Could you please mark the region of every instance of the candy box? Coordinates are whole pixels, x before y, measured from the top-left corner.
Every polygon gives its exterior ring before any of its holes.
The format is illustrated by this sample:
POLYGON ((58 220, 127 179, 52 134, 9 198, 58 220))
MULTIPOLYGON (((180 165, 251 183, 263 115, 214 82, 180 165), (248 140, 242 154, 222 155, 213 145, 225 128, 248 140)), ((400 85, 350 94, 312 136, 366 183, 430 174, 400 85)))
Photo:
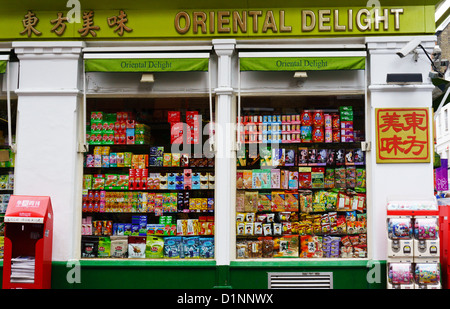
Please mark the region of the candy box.
POLYGON ((285 166, 294 166, 296 162, 296 151, 293 149, 286 149, 285 152, 285 166))
POLYGON ((261 182, 261 189, 270 189, 271 187, 271 170, 267 169, 261 169, 259 171, 261 182))
POLYGON ((131 152, 124 152, 124 167, 131 167, 132 157, 133 156, 131 152))
POLYGON ((92 184, 93 176, 90 174, 87 174, 83 175, 83 189, 91 190, 92 188, 92 184))
POLYGON ((110 156, 108 155, 103 155, 102 158, 102 162, 101 166, 104 168, 109 168, 110 166, 110 156))
POLYGON ((252 170, 244 170, 243 172, 243 176, 244 188, 247 189, 252 189, 252 170))
POLYGON ((163 158, 163 165, 164 167, 168 167, 172 166, 172 154, 170 153, 164 153, 163 158))
POLYGON ((102 165, 102 155, 94 155, 94 167, 101 167, 102 165))
POLYGON ((117 153, 116 158, 116 163, 117 167, 125 167, 124 162, 124 158, 125 156, 123 152, 119 152, 121 153, 117 153))
POLYGON ((289 171, 288 189, 298 189, 298 172, 296 171, 289 171))
POLYGON ((91 113, 91 118, 90 116, 91 123, 102 123, 103 119, 103 112, 99 111, 94 111, 92 112, 91 113))
POLYGON ((126 190, 128 190, 129 182, 129 175, 119 175, 118 178, 116 186, 117 189, 126 190))
POLYGON ((311 180, 312 182, 311 173, 311 167, 299 167, 298 179, 298 184, 299 188, 303 189, 307 189, 312 188, 312 185, 311 180))
POLYGON ((280 189, 281 181, 281 174, 279 169, 272 169, 270 170, 271 188, 274 189, 280 189))
POLYGON ((179 153, 172 153, 172 157, 171 166, 176 167, 180 166, 181 160, 181 154, 179 153))
POLYGON ((103 190, 105 185, 105 180, 104 176, 106 175, 96 174, 93 177, 92 189, 95 190, 103 190))
POLYGON ((289 177, 290 171, 288 170, 281 170, 280 173, 280 188, 283 189, 288 189, 289 187, 289 177))
POLYGON ((108 190, 114 189, 116 188, 119 176, 116 174, 106 174, 105 177, 106 177, 104 187, 106 189, 110 189, 108 190))
POLYGON ((285 149, 283 148, 272 148, 272 165, 275 167, 280 166, 284 166, 285 164, 285 149))

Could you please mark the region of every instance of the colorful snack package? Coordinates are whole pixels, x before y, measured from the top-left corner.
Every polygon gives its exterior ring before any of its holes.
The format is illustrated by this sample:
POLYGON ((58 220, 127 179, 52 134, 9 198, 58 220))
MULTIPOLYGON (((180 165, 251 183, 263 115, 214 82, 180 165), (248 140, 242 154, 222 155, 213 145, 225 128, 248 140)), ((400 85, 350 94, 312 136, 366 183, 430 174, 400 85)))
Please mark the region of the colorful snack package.
POLYGON ((195 258, 199 258, 199 237, 195 236, 196 237, 183 237, 182 240, 182 257, 188 259, 195 258))
POLYGON ((200 237, 199 240, 199 258, 212 259, 214 258, 215 247, 214 244, 214 238, 212 237, 200 237))
POLYGON ((249 258, 261 258, 262 256, 262 241, 260 240, 248 240, 247 243, 247 250, 249 258))
POLYGON ((335 187, 335 170, 332 168, 326 168, 325 172, 324 181, 324 188, 331 189, 335 187))
POLYGON ((108 258, 110 257, 110 253, 111 245, 110 237, 99 237, 98 248, 98 257, 101 258, 108 258))
POLYGON ((259 193, 258 204, 258 211, 271 211, 272 203, 272 197, 271 193, 259 193))
POLYGON ((295 212, 299 210, 299 201, 298 203, 299 196, 297 192, 295 191, 286 191, 285 194, 285 210, 288 211, 293 211, 295 212))
POLYGON ((338 198, 338 194, 337 192, 329 191, 327 192, 326 203, 326 208, 328 211, 332 210, 336 210, 338 198))
POLYGON ((179 236, 175 236, 171 237, 165 237, 164 240, 164 257, 169 259, 176 258, 181 258, 182 256, 182 252, 181 239, 183 239, 179 236))
POLYGON ((257 191, 245 191, 244 196, 244 211, 247 212, 256 212, 257 210, 258 204, 258 200, 259 196, 257 191))
POLYGON ((365 200, 366 198, 364 194, 357 194, 352 197, 352 210, 356 210, 362 212, 365 210, 365 200))
POLYGON ((245 223, 243 222, 238 222, 236 226, 236 235, 242 235, 240 236, 244 235, 245 227, 245 223))
POLYGON ((244 175, 242 171, 237 171, 236 174, 236 187, 239 191, 239 189, 244 189, 244 182, 243 175, 244 175))
POLYGON ((265 236, 269 236, 273 235, 272 228, 272 223, 264 223, 263 226, 263 235, 265 236))
POLYGON ((285 209, 285 196, 284 191, 272 191, 272 211, 277 212, 284 211, 285 209))
POLYGON ((245 240, 238 240, 236 243, 236 258, 239 259, 247 259, 248 257, 248 252, 247 241, 245 240))
POLYGON ((312 204, 312 208, 314 212, 326 211, 327 193, 328 195, 327 191, 320 190, 315 192, 314 197, 312 204))
POLYGON ((164 256, 164 239, 160 237, 153 236, 149 236, 147 237, 146 246, 146 250, 145 252, 146 258, 163 258, 164 256))
POLYGON ((300 236, 300 239, 301 251, 299 255, 301 258, 308 258, 321 257, 323 256, 322 247, 322 237, 318 236, 306 235, 302 236, 300 236))
POLYGON ((244 230, 244 235, 249 236, 254 235, 254 223, 252 222, 245 222, 244 225, 245 225, 244 230))
POLYGON ((257 238, 262 241, 262 258, 272 258, 273 256, 274 245, 274 241, 272 237, 259 237, 261 238, 257 238))
POLYGON ((261 222, 254 222, 254 235, 263 235, 263 223, 261 222))
POLYGON ((312 191, 306 190, 299 190, 299 199, 300 209, 302 213, 308 213, 312 211, 313 210, 312 205, 312 191))
POLYGON ((288 235, 286 236, 278 237, 274 239, 274 257, 298 257, 299 255, 299 237, 296 235, 288 235))
POLYGON ((347 232, 347 226, 345 216, 341 215, 339 215, 337 216, 336 225, 336 229, 338 234, 346 234, 347 232))
POLYGON ((236 213, 236 222, 245 222, 245 213, 236 213))
POLYGON ((145 258, 146 244, 146 237, 144 236, 129 236, 128 239, 128 257, 131 258, 145 258))
POLYGON ((239 191, 237 192, 236 193, 236 212, 244 212, 245 206, 245 192, 239 191))
POLYGON ((311 189, 312 187, 312 176, 311 167, 299 167, 298 180, 299 178, 298 187, 301 189, 311 189))
POLYGON ((337 210, 341 211, 346 210, 350 210, 351 208, 351 198, 347 194, 340 192, 339 191, 337 205, 337 210))

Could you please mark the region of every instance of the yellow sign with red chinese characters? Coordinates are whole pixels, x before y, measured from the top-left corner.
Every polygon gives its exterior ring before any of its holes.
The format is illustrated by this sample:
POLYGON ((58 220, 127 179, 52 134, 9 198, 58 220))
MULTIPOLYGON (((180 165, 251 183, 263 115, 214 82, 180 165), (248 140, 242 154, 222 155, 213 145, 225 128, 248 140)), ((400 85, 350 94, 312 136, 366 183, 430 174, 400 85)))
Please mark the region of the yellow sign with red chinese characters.
POLYGON ((429 108, 378 108, 375 110, 376 116, 376 145, 377 163, 425 163, 430 162, 431 158, 430 151, 431 136, 430 129, 429 108))

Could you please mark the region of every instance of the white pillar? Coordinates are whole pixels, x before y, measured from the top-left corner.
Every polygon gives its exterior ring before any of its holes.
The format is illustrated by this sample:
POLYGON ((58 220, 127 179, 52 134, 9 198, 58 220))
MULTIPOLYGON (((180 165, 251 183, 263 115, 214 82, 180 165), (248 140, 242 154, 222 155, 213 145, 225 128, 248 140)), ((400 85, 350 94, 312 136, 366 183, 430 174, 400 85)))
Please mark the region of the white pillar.
MULTIPOLYGON (((375 108, 407 108, 423 107, 430 108, 432 104, 432 92, 434 88, 429 77, 431 65, 429 60, 421 48, 416 49, 419 54, 416 62, 411 54, 402 59, 395 53, 408 43, 414 37, 368 37, 366 41, 369 54, 368 79, 368 99, 367 118, 368 122, 367 129, 367 138, 372 143, 371 151, 367 153, 367 163, 368 171, 367 178, 368 196, 368 228, 371 230, 368 241, 371 258, 385 260, 387 256, 386 202, 391 198, 420 199, 433 197, 433 141, 432 132, 433 124, 432 116, 430 111, 430 149, 431 163, 376 164, 376 143, 375 108), (423 84, 413 85, 390 85, 386 83, 387 73, 422 73, 423 84)), ((422 41, 422 45, 431 53, 435 44, 435 36, 416 37, 422 41)))
POLYGON ((235 138, 233 125, 236 120, 236 112, 232 85, 231 80, 232 72, 231 59, 236 43, 235 39, 218 39, 213 41, 214 49, 218 57, 218 78, 217 87, 215 90, 216 95, 215 114, 216 121, 215 156, 216 175, 215 196, 215 224, 216 246, 216 261, 217 265, 229 265, 232 257, 234 240, 233 224, 234 220, 235 198, 236 158, 236 154, 234 148, 234 142, 235 138))
POLYGON ((82 42, 14 42, 13 47, 20 60, 19 88, 16 92, 18 96, 18 109, 16 138, 17 144, 15 175, 15 195, 39 195, 51 197, 54 215, 53 248, 53 260, 64 261, 75 258, 80 247, 81 199, 82 155, 77 152, 77 141, 80 133, 82 92, 80 90, 81 80, 81 57, 82 42))

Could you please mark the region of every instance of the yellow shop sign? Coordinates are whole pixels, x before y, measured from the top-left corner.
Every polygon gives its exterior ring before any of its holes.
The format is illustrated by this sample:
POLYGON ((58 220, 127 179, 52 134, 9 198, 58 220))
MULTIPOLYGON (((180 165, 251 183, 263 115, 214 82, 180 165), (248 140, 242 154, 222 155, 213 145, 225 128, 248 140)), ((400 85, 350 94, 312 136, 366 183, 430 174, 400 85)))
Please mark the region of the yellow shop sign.
POLYGON ((377 31, 381 29, 385 31, 393 30, 397 31, 400 30, 401 18, 404 12, 403 8, 380 9, 376 8, 372 10, 365 8, 355 10, 351 9, 320 9, 316 10, 304 9, 293 19, 294 23, 286 24, 286 16, 287 12, 284 9, 277 12, 273 10, 211 11, 195 11, 191 13, 185 11, 181 11, 176 14, 174 23, 176 31, 180 34, 184 34, 191 30, 195 34, 234 33, 232 34, 245 33, 292 33, 294 28, 299 28, 302 33, 307 32, 312 32, 316 30, 322 32, 351 32, 356 31, 360 32, 373 30, 377 31))
POLYGON ((146 3, 146 7, 140 10, 133 6, 128 9, 80 8, 77 21, 67 9, 46 10, 32 9, 26 10, 20 9, 11 11, 0 20, 0 40, 47 39, 93 39, 97 40, 114 39, 184 39, 228 37, 237 38, 281 37, 286 38, 333 36, 401 35, 435 34, 434 5, 413 5, 377 7, 296 7, 288 6, 284 8, 278 6, 249 8, 245 4, 233 6, 233 9, 223 9, 216 5, 211 7, 205 6, 197 8, 193 5, 180 9, 169 6, 152 7, 156 4, 146 3))

